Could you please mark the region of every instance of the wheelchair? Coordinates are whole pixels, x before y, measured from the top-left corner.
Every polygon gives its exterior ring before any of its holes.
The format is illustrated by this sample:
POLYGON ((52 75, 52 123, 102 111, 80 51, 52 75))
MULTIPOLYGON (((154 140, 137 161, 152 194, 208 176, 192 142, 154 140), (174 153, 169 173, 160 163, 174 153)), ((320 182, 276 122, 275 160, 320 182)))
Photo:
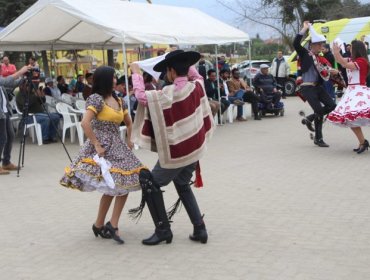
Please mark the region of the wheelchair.
MULTIPOLYGON (((256 94, 259 98, 258 107, 258 113, 260 117, 266 116, 266 115, 270 114, 283 117, 285 112, 285 107, 284 103, 280 101, 275 104, 273 104, 274 93, 262 93, 260 89, 256 88, 255 89, 256 94)), ((277 87, 279 93, 281 94, 282 92, 282 88, 279 84, 277 87)))

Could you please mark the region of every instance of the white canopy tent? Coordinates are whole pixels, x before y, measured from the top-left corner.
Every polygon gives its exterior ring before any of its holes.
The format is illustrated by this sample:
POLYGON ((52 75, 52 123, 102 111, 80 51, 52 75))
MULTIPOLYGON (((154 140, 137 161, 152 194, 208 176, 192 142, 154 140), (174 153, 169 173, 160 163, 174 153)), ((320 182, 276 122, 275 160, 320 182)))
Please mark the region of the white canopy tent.
MULTIPOLYGON (((127 69, 126 44, 140 44, 149 43, 185 45, 216 45, 216 55, 218 45, 235 42, 243 42, 250 41, 248 34, 222 22, 196 9, 189 8, 140 3, 135 3, 127 1, 115 0, 94 1, 90 0, 40 0, 0 32, 0 49, 12 51, 62 50, 73 49, 117 49, 122 47, 124 58, 124 66, 127 80, 127 69)), ((126 85, 128 93, 128 83, 126 79, 126 85)))
POLYGON ((0 33, 0 50, 25 51, 69 49, 112 48, 120 48, 122 43, 129 44, 138 44, 149 43, 199 45, 214 44, 218 45, 233 42, 242 42, 249 41, 249 35, 196 9, 179 7, 114 0, 95 1, 87 0, 39 0, 0 33))

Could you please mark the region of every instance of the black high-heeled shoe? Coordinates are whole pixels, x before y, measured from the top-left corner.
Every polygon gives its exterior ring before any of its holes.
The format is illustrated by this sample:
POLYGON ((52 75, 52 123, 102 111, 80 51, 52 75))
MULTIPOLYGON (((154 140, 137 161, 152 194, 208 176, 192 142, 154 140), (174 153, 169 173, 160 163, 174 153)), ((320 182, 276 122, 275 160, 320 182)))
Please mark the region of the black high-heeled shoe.
POLYGON ((118 228, 114 228, 111 224, 110 222, 107 222, 105 226, 105 228, 109 233, 112 239, 116 241, 120 244, 123 244, 124 242, 124 240, 118 235, 116 233, 118 230, 118 228))
POLYGON ((360 146, 357 152, 359 154, 363 153, 366 149, 367 151, 369 147, 369 142, 365 139, 364 143, 360 145, 360 146))
POLYGON ((99 236, 105 239, 110 239, 111 237, 109 233, 107 232, 106 231, 105 227, 103 226, 99 228, 94 225, 96 224, 93 224, 92 227, 93 232, 96 238, 97 237, 99 236))

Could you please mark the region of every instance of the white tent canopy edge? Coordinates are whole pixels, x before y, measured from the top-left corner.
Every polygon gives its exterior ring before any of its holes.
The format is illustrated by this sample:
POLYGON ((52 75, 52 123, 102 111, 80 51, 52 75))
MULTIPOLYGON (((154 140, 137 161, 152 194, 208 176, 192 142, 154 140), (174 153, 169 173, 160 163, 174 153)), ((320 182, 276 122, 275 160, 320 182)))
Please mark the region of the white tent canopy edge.
POLYGON ((245 32, 224 23, 196 9, 152 4, 138 3, 116 0, 95 1, 83 0, 40 0, 0 32, 0 49, 5 50, 20 50, 24 51, 37 50, 50 50, 52 45, 54 50, 79 49, 104 49, 120 48, 123 41, 126 45, 147 43, 193 45, 219 45, 227 43, 249 41, 249 36, 245 32))

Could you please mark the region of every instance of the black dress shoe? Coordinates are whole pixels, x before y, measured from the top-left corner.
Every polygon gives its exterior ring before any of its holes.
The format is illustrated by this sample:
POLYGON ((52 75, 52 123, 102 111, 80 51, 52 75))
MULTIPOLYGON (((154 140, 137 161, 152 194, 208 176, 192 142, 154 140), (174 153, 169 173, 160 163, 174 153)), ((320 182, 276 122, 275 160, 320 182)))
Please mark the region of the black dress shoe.
POLYGON ((262 120, 260 116, 258 115, 254 117, 254 120, 262 120))
POLYGON ((93 232, 96 237, 100 236, 105 239, 110 239, 111 237, 109 233, 104 226, 103 226, 99 228, 94 225, 96 224, 93 224, 92 227, 93 232))
POLYGON ((153 235, 150 237, 141 241, 145 245, 156 245, 164 241, 166 241, 167 244, 169 244, 172 242, 173 236, 172 232, 170 228, 166 229, 156 229, 153 235))
POLYGON ((57 143, 57 140, 52 138, 50 138, 48 139, 49 143, 57 143))
POLYGON ((124 242, 124 240, 120 238, 120 236, 116 233, 118 230, 118 228, 114 228, 109 221, 107 224, 106 222, 105 228, 107 232, 109 232, 110 235, 112 239, 119 243, 119 244, 123 244, 124 242))
POLYGON ((322 139, 317 140, 316 138, 314 141, 314 144, 320 147, 329 147, 329 145, 325 143, 322 139))
POLYGON ((51 143, 49 139, 45 139, 47 140, 43 140, 43 144, 46 145, 51 143))
POLYGON ((363 144, 361 144, 357 152, 359 154, 363 153, 366 149, 367 151, 369 147, 369 143, 366 139, 363 144))
POLYGON ((208 235, 206 229, 205 224, 201 224, 203 225, 194 226, 194 231, 192 235, 189 235, 189 239, 193 241, 201 242, 202 244, 206 244, 208 239, 208 235))
POLYGON ((313 132, 315 132, 315 130, 313 126, 311 121, 306 118, 304 118, 304 120, 303 118, 301 122, 304 126, 305 124, 308 129, 309 130, 313 132))

